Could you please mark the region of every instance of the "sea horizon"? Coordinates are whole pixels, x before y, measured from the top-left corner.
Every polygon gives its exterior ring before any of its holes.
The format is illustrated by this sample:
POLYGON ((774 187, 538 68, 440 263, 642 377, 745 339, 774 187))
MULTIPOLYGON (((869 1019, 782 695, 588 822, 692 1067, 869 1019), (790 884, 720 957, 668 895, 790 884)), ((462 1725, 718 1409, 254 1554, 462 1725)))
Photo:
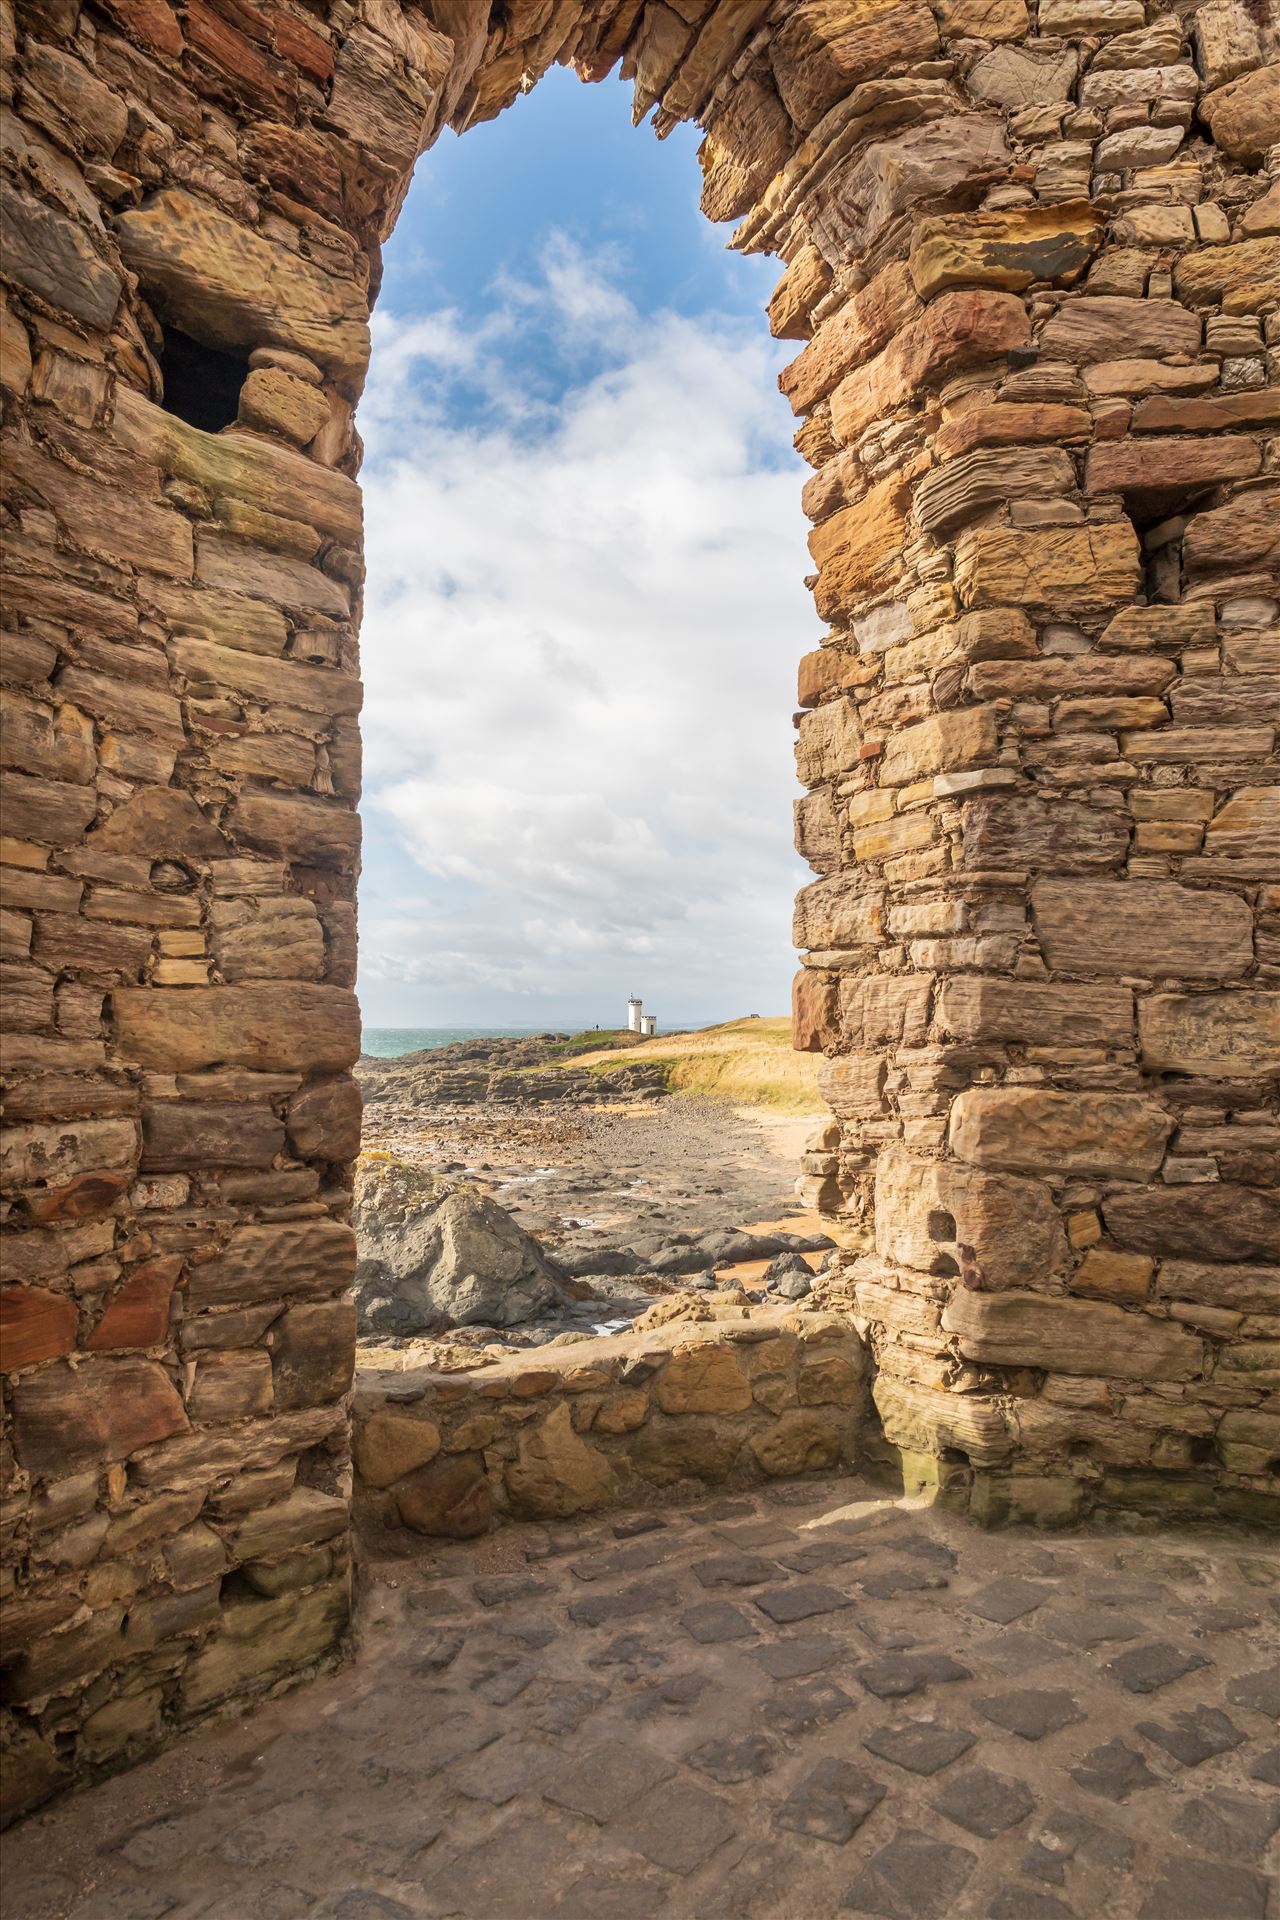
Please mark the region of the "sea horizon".
MULTIPOLYGON (((467 1040, 486 1038, 523 1038, 549 1032, 582 1033, 597 1031, 622 1031, 602 1027, 597 1023, 581 1026, 558 1025, 545 1022, 537 1025, 519 1026, 490 1025, 417 1027, 381 1026, 366 1025, 362 1030, 361 1051, 370 1058, 392 1058, 409 1053, 436 1049, 467 1040)), ((697 1030, 717 1023, 712 1020, 659 1025, 658 1035, 697 1030)))

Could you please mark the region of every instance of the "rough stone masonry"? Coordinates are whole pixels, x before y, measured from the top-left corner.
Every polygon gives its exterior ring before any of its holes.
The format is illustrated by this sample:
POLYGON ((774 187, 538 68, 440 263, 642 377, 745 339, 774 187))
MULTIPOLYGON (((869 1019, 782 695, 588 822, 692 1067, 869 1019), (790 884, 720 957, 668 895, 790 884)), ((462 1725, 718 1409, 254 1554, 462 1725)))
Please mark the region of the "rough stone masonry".
POLYGON ((1280 412, 1280 44, 1263 0, 765 0, 431 0, 3 0, 4 737, 4 1757, 12 1809, 331 1656, 348 1617, 350 1164, 358 1138, 354 972, 361 528, 354 426, 380 256, 416 156, 441 130, 492 117, 555 61, 635 78, 637 116, 703 125, 704 209, 786 266, 769 315, 801 347, 783 382, 801 423, 818 609, 831 631, 801 667, 799 843, 820 877, 800 898, 797 1038, 822 1052, 834 1119, 807 1167, 848 1258, 839 1283, 875 1351, 885 1444, 981 1512, 1069 1517, 1088 1502, 1261 1517, 1277 1487, 1279 1349, 1276 1070, 1280 1065, 1276 425, 1280 412))

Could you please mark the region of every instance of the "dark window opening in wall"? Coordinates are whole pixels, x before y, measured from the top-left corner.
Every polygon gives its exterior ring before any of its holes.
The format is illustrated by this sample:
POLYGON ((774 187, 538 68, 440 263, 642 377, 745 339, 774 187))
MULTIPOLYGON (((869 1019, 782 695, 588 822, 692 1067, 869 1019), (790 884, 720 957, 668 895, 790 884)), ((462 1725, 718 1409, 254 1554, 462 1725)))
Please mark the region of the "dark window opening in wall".
POLYGON ((164 407, 189 424, 207 432, 217 432, 234 422, 237 416, 240 391, 249 371, 247 357, 210 347, 173 328, 165 328, 160 363, 164 385, 164 407))

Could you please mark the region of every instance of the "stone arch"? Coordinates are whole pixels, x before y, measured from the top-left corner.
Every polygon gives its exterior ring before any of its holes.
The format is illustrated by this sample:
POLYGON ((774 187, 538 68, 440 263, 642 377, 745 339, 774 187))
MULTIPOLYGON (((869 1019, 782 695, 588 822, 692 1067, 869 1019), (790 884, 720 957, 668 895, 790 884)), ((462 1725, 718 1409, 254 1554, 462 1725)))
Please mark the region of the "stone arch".
POLYGON ((1023 0, 716 0, 393 4, 391 0, 25 0, 5 15, 4 447, 6 476, 5 989, 5 1578, 12 1583, 4 1745, 14 1808, 332 1654, 348 1611, 346 1393, 353 1359, 347 1169, 358 1139, 353 887, 358 845, 359 396, 379 251, 423 146, 499 111, 554 61, 635 78, 637 116, 703 124, 706 210, 785 263, 769 319, 801 348, 782 384, 798 417, 823 645, 800 663, 798 842, 819 876, 798 902, 797 1044, 820 1051, 834 1117, 805 1168, 848 1258, 832 1287, 876 1349, 882 1443, 909 1476, 993 1517, 1071 1518, 1093 1500, 1260 1516, 1275 1485, 1276 1035, 1275 464, 1280 78, 1274 27, 1242 0, 1023 0), (204 352, 229 361, 238 422, 214 433, 162 405, 162 362, 204 352), (1147 590, 1138 525, 1161 558, 1159 595, 1147 590))

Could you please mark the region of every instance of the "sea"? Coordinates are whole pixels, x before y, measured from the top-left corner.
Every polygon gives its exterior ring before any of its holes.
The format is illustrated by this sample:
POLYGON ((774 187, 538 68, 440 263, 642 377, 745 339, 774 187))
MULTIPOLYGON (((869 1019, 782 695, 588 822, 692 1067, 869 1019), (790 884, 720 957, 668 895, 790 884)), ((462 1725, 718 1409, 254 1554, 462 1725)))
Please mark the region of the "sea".
POLYGON ((461 1041, 482 1038, 519 1038, 553 1030, 545 1024, 533 1027, 479 1027, 387 1028, 365 1027, 362 1034, 362 1050, 366 1055, 377 1058, 392 1058, 422 1050, 442 1048, 461 1041))

